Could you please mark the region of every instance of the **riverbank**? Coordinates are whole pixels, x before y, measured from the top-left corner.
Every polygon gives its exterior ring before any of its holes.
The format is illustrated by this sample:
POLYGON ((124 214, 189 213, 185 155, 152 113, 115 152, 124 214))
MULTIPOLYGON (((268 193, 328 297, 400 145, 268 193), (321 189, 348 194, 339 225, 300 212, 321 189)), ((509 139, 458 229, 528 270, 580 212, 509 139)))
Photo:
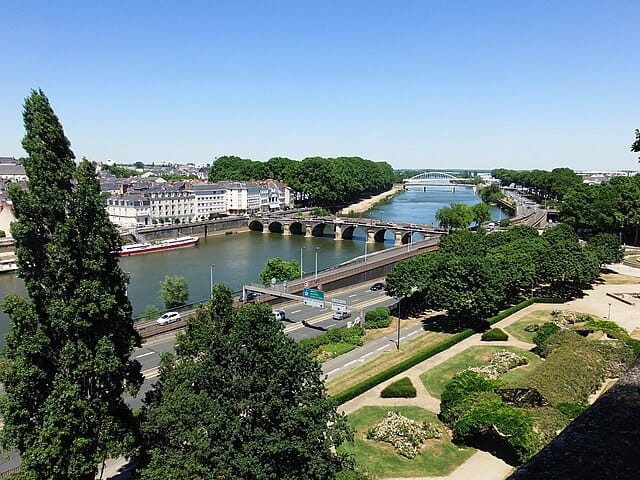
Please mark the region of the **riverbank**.
POLYGON ((396 195, 405 188, 402 184, 395 184, 391 189, 387 191, 346 207, 339 211, 338 214, 344 215, 348 215, 352 213, 362 213, 367 211, 380 202, 396 195))

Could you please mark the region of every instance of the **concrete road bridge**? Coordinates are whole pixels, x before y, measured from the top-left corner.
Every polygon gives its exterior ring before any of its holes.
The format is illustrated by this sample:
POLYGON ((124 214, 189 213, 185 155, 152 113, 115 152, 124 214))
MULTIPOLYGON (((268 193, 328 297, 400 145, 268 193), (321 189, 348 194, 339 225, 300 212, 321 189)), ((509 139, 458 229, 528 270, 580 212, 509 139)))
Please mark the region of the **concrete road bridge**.
POLYGON ((419 234, 422 239, 447 234, 446 230, 438 226, 426 224, 414 224, 399 222, 388 222, 369 218, 331 217, 264 216, 250 219, 248 225, 250 230, 286 235, 299 235, 307 237, 332 237, 336 240, 350 240, 354 238, 354 234, 358 228, 365 233, 368 243, 381 243, 385 241, 385 235, 387 231, 392 233, 395 245, 405 245, 415 241, 414 234, 419 234))
POLYGON ((446 172, 425 172, 404 180, 404 189, 418 188, 425 192, 430 188, 439 187, 439 189, 445 187, 450 189, 455 192, 456 188, 475 188, 474 184, 463 182, 466 180, 446 172))

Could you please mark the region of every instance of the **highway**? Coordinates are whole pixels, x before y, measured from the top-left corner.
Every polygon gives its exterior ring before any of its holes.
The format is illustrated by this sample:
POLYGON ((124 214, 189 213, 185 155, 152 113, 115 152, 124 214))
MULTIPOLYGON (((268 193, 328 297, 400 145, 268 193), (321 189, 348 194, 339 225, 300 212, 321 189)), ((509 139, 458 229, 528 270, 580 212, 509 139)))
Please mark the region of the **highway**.
MULTIPOLYGON (((344 327, 348 321, 353 321, 359 316, 363 316, 366 311, 381 306, 392 306, 397 300, 386 295, 384 290, 373 291, 369 289, 372 284, 383 279, 376 279, 365 283, 346 288, 325 293, 325 309, 316 308, 293 301, 281 304, 273 308, 284 309, 287 313, 286 319, 282 322, 285 332, 292 338, 297 341, 319 335, 330 329, 344 327), (348 320, 333 320, 330 300, 335 298, 347 301, 347 310, 353 314, 348 320)), ((134 350, 132 357, 140 362, 145 381, 138 394, 135 398, 125 395, 128 404, 135 409, 140 408, 145 395, 157 380, 160 355, 165 352, 173 352, 176 334, 179 330, 175 330, 146 339, 142 346, 134 350)), ((330 376, 351 366, 358 366, 357 362, 346 364, 353 359, 347 354, 327 363, 331 365, 330 376)), ((374 349, 378 349, 381 340, 377 340, 374 349)), ((383 343, 391 343, 387 338, 383 343)), ((405 335, 404 328, 401 334, 405 335)), ((382 353, 383 349, 377 352, 382 353)), ((419 325, 415 327, 421 329, 419 325)))

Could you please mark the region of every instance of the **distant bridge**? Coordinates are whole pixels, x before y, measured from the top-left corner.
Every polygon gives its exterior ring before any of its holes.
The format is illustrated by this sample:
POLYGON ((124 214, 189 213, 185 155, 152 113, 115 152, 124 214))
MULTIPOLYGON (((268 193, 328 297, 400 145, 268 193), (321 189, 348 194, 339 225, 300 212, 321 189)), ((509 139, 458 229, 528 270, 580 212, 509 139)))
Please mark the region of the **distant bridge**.
POLYGON ((414 224, 399 222, 395 223, 365 218, 333 217, 300 217, 278 216, 264 216, 249 220, 248 226, 250 230, 268 233, 276 233, 284 235, 299 235, 307 237, 333 237, 337 240, 352 240, 358 227, 366 235, 367 243, 381 243, 385 241, 386 231, 392 232, 395 245, 409 244, 415 241, 414 234, 419 234, 420 239, 436 236, 445 235, 448 231, 438 226, 427 224, 414 224))
POLYGON ((474 188, 475 185, 463 182, 463 179, 446 172, 425 172, 404 180, 404 185, 405 189, 412 187, 417 187, 426 192, 429 187, 446 187, 454 191, 459 187, 464 188, 474 188))

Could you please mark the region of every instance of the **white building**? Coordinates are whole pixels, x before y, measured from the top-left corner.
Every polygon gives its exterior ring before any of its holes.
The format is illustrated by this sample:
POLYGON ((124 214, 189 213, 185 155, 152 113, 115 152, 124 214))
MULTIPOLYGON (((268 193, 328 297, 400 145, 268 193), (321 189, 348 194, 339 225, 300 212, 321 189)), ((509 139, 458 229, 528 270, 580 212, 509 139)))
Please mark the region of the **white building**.
POLYGON ((125 228, 133 228, 145 226, 151 224, 150 202, 148 198, 141 194, 121 194, 113 195, 107 199, 107 204, 106 208, 110 221, 117 226, 125 228))
POLYGON ((204 183, 198 183, 190 186, 188 190, 194 195, 194 205, 195 219, 200 220, 205 220, 215 215, 227 213, 226 206, 226 189, 222 186, 218 184, 204 183))
POLYGON ((147 191, 144 195, 150 200, 151 218, 161 223, 188 223, 196 218, 194 201, 195 197, 194 193, 186 189, 183 182, 178 184, 169 184, 162 186, 157 186, 147 191))

